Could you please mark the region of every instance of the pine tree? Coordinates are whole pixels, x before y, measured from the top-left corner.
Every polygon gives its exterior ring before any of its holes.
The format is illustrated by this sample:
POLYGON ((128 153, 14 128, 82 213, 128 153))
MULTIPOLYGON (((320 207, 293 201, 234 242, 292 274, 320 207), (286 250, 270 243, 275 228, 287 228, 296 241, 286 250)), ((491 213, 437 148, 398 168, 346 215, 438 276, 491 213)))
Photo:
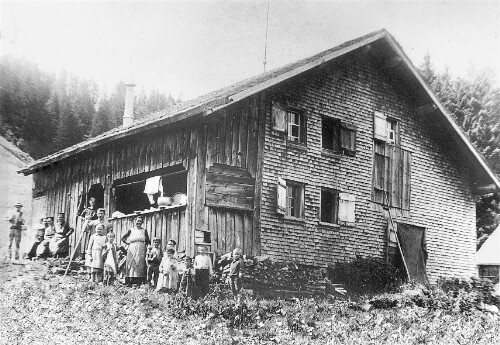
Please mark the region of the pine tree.
MULTIPOLYGON (((500 126, 499 122, 500 116, 500 90, 495 84, 492 71, 478 71, 472 70, 468 78, 453 78, 447 69, 441 73, 436 73, 432 65, 430 56, 426 55, 420 69, 421 75, 431 87, 437 96, 448 110, 455 121, 461 128, 476 148, 485 158, 496 174, 500 174, 500 126)), ((478 241, 479 247, 488 236, 500 224, 500 194, 489 194, 481 198, 476 205, 477 220, 476 225, 478 241)))
POLYGON ((95 113, 93 118, 90 132, 90 136, 95 136, 100 134, 113 128, 112 121, 113 114, 111 108, 110 101, 104 97, 99 104, 98 109, 95 113))

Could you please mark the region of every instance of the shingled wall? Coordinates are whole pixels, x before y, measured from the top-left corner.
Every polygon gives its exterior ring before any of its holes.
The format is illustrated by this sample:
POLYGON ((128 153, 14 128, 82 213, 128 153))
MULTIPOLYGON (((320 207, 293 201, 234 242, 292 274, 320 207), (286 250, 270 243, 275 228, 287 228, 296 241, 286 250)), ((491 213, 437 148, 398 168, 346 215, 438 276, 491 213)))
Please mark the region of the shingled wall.
POLYGON ((342 64, 293 79, 287 85, 267 94, 267 109, 265 131, 265 150, 263 160, 263 173, 261 233, 262 254, 270 255, 280 260, 294 260, 307 264, 323 265, 341 260, 347 260, 358 255, 385 258, 387 219, 381 207, 371 202, 373 157, 373 112, 380 111, 400 122, 401 147, 412 152, 411 204, 409 213, 398 212, 399 221, 425 227, 429 254, 427 269, 430 280, 434 282, 439 276, 461 275, 470 276, 475 274, 475 205, 470 185, 460 167, 447 156, 441 144, 430 136, 426 120, 416 116, 410 95, 405 94, 403 85, 398 86, 381 70, 374 67, 366 57, 359 57, 342 64), (288 144, 284 135, 272 129, 271 116, 271 100, 277 100, 304 110, 307 116, 307 148, 299 148, 288 144), (320 195, 321 187, 333 188, 356 195, 356 222, 354 226, 323 225, 319 223, 320 195), (330 115, 357 127, 356 156, 334 155, 323 155, 321 148, 321 115, 330 115), (276 190, 278 177, 305 183, 305 220, 287 219, 276 212, 277 204, 276 190))

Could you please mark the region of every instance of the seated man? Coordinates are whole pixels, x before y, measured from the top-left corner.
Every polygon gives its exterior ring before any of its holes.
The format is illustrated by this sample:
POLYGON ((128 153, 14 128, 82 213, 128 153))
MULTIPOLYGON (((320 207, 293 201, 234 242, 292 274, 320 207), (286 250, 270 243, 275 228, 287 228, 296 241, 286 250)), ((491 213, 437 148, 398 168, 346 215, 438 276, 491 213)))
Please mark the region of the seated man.
POLYGON ((43 241, 44 237, 45 229, 47 225, 45 216, 44 218, 40 218, 40 221, 36 228, 36 230, 35 241, 27 255, 27 259, 31 260, 36 257, 36 251, 39 244, 43 241))

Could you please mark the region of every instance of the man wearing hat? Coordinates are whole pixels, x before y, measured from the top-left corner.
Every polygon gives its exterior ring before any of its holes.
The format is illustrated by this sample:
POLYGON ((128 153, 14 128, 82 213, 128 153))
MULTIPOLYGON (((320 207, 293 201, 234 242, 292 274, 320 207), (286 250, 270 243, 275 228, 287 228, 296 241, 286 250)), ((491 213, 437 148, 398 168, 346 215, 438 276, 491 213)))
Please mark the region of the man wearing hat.
POLYGON ((8 217, 8 220, 10 224, 9 241, 9 258, 12 258, 11 248, 13 239, 15 238, 15 247, 16 245, 15 254, 15 260, 19 260, 19 251, 21 238, 22 230, 24 230, 24 224, 25 222, 23 217, 23 213, 21 210, 22 204, 18 202, 14 205, 15 209, 8 217))

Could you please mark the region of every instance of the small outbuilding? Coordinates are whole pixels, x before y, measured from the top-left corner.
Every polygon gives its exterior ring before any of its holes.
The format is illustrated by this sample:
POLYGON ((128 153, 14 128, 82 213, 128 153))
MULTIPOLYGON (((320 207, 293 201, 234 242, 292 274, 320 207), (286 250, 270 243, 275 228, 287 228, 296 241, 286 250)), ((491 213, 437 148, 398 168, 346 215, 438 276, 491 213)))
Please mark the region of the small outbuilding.
POLYGON ((498 227, 490 236, 481 247, 477 252, 476 257, 476 261, 478 268, 479 278, 485 278, 490 279, 493 283, 498 285, 499 281, 500 273, 500 227, 498 227))

